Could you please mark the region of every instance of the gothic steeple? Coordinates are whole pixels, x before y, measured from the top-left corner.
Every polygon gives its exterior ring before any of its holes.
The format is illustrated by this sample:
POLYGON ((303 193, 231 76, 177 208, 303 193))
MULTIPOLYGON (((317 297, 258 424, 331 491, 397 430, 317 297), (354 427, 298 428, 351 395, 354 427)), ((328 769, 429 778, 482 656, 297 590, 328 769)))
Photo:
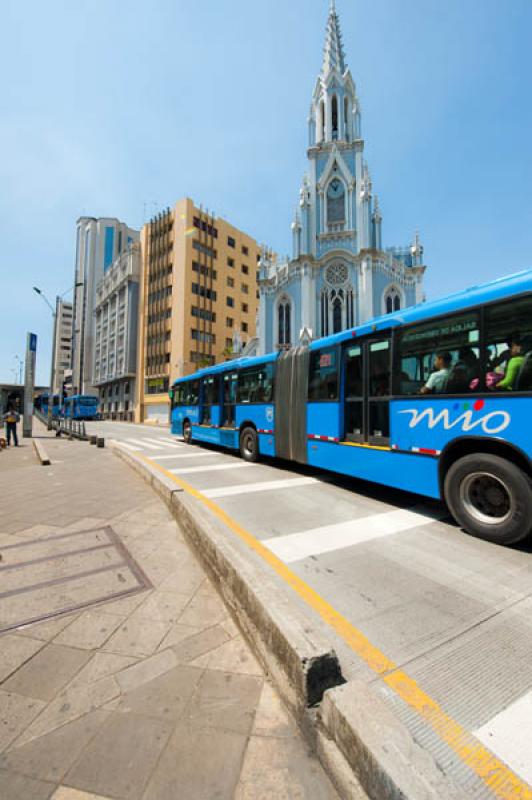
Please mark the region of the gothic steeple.
POLYGON ((325 79, 332 70, 337 70, 342 76, 346 68, 339 19, 335 6, 335 0, 331 0, 327 26, 323 60, 322 74, 325 79))
POLYGON ((354 82, 346 63, 340 28, 340 24, 334 1, 331 0, 327 25, 322 67, 315 86, 309 120, 309 143, 311 147, 316 145, 321 146, 336 141, 351 142, 360 137, 360 115, 354 82))

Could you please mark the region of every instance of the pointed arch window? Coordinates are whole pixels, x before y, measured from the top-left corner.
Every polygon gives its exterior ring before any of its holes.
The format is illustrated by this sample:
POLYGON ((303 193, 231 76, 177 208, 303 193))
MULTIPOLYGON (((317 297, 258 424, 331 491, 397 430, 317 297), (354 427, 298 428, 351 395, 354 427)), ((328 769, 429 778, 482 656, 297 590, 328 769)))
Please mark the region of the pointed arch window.
POLYGON ((278 309, 278 346, 283 348, 291 346, 291 304, 289 298, 284 298, 279 302, 278 309))
POLYGON ((401 309, 401 295, 399 291, 396 287, 390 287, 386 292, 384 298, 384 303, 385 313, 388 314, 401 309))
POLYGON ((332 126, 331 125, 332 132, 332 136, 333 140, 338 140, 338 100, 336 95, 333 95, 332 100, 331 112, 331 116, 332 126))
POLYGON ((325 138, 325 104, 322 98, 319 105, 319 140, 321 143, 325 138))
POLYGON ((342 302, 341 298, 337 296, 333 302, 333 333, 338 333, 342 331, 342 302))
POLYGON ((346 96, 344 99, 344 127, 345 135, 344 137, 346 141, 349 141, 349 102, 346 96))

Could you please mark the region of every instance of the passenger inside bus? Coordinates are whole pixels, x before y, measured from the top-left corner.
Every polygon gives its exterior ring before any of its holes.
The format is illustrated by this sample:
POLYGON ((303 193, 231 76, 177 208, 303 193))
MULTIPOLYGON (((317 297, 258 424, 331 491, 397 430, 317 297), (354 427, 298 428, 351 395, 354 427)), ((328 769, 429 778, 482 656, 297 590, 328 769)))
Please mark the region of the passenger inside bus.
POLYGON ((439 393, 445 392, 452 362, 452 355, 448 352, 436 353, 434 364, 434 370, 420 390, 420 394, 439 393))
POLYGON ((473 387, 473 382, 478 382, 480 371, 479 360, 473 348, 469 346, 464 346, 458 352, 458 359, 451 367, 445 388, 445 392, 449 394, 459 394, 469 392, 473 387))
POLYGON ((521 369, 525 361, 523 353, 523 344, 519 335, 514 335, 509 342, 509 349, 505 371, 503 378, 496 383, 497 388, 500 390, 512 391, 514 388, 521 369))

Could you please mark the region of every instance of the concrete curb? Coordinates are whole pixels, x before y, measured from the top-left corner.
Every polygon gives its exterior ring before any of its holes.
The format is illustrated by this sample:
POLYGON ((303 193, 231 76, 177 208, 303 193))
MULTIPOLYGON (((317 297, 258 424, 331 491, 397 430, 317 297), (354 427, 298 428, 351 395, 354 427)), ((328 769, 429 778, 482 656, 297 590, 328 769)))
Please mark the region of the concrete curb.
POLYGON ((280 578, 235 537, 228 536, 227 528, 168 477, 115 442, 111 442, 114 452, 148 482, 168 506, 265 669, 270 674, 284 702, 289 707, 343 799, 356 800, 369 797, 375 800, 456 800, 463 797, 437 766, 431 755, 420 747, 406 728, 367 684, 355 681, 345 684, 335 651, 320 631, 311 631, 307 609, 280 578))
POLYGON ((51 465, 51 461, 44 447, 40 441, 34 438, 32 440, 33 444, 37 457, 39 461, 42 466, 47 466, 51 465))
POLYGON ((179 523, 185 535, 244 633, 251 642, 262 664, 273 677, 283 698, 303 726, 314 734, 315 726, 314 713, 308 710, 320 702, 326 689, 344 683, 337 657, 329 643, 314 632, 308 632, 308 618, 300 608, 285 585, 256 557, 235 538, 228 538, 226 529, 208 514, 197 502, 178 487, 172 480, 115 443, 114 451, 144 478, 167 504, 179 523))
POLYGON ((330 758, 328 748, 332 741, 345 759, 370 797, 389 800, 442 800, 464 800, 464 790, 458 788, 441 772, 431 755, 418 744, 407 729, 368 684, 353 680, 347 684, 331 689, 325 695, 318 715, 318 753, 324 766, 330 758))

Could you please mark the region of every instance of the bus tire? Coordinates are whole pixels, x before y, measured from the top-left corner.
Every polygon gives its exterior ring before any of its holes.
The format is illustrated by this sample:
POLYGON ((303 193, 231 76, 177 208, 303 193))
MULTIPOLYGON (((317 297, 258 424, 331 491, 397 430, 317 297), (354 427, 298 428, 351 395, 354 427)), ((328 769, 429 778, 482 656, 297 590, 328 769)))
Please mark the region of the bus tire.
POLYGON ((465 456, 452 464, 445 477, 444 486, 444 497, 453 516, 460 526, 473 536, 501 545, 511 545, 524 539, 530 534, 532 527, 532 483, 529 477, 517 466, 504 458, 489 454, 478 453, 465 456))
POLYGON ((192 427, 190 421, 186 420, 183 425, 183 439, 186 444, 192 444, 192 427))
POLYGON ((246 461, 254 463, 258 461, 259 455, 258 437, 256 431, 251 427, 245 427, 240 434, 240 455, 246 461))

